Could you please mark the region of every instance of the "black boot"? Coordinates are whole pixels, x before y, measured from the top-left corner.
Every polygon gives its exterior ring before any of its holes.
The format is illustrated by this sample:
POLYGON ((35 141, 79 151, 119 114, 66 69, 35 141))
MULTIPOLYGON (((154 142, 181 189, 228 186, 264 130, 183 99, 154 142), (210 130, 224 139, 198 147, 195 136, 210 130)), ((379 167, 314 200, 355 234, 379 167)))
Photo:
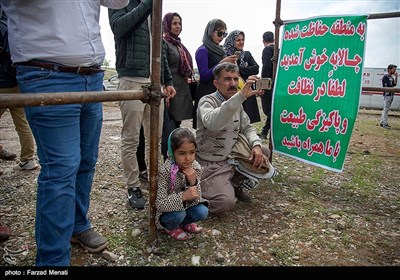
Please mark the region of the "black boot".
POLYGON ((249 195, 244 191, 242 187, 238 187, 240 188, 234 188, 235 192, 235 196, 238 200, 239 201, 249 203, 252 201, 249 195))

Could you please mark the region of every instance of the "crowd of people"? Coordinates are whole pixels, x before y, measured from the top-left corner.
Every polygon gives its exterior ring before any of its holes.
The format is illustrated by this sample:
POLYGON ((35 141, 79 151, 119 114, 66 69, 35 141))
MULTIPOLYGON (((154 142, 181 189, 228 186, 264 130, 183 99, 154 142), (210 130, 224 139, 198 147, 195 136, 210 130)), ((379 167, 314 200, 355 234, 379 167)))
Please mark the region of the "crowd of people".
MULTIPOLYGON (((264 92, 251 90, 251 84, 255 82, 259 67, 249 51, 244 51, 244 32, 236 30, 227 35, 227 25, 220 19, 213 19, 206 26, 202 40, 203 44, 196 50, 195 57, 200 77, 199 83, 193 101, 191 96, 188 81, 194 75, 193 60, 192 56, 179 37, 183 27, 182 17, 177 13, 171 12, 165 14, 162 20, 161 65, 160 82, 166 97, 160 107, 159 132, 159 185, 156 205, 158 210, 157 225, 173 238, 183 240, 187 238, 186 232, 197 233, 202 230, 195 222, 206 218, 210 206, 210 213, 221 213, 232 209, 237 199, 243 201, 250 202, 250 198, 243 189, 245 185, 255 187, 257 182, 247 183, 250 179, 236 171, 235 165, 227 163, 229 153, 235 145, 238 133, 243 133, 247 137, 251 152, 251 162, 261 170, 261 161, 266 167, 266 156, 269 152, 267 148, 262 146, 262 141, 250 123, 260 121, 256 96, 264 92), (199 105, 202 98, 219 91, 239 92, 241 88, 240 98, 228 102, 238 104, 234 112, 221 118, 217 115, 203 119, 199 105), (220 174, 203 173, 205 166, 196 162, 210 159, 204 153, 213 153, 214 145, 223 151, 224 157, 210 160, 219 163, 225 162, 237 176, 220 177, 220 174), (215 82, 220 78, 219 65, 239 66, 224 72, 232 73, 238 77, 233 78, 223 87, 215 82), (219 179, 213 186, 226 179, 235 181, 235 188, 229 184, 222 185, 213 192, 207 189, 207 176, 219 179), (182 120, 193 120, 193 128, 197 130, 193 139, 189 132, 180 128, 182 120), (219 134, 209 129, 225 131, 230 121, 235 123, 230 133, 223 133, 223 140, 213 135, 219 134), (215 191, 221 196, 229 196, 229 202, 222 201, 223 206, 219 206, 220 197, 215 197, 215 191), (205 143, 202 138, 219 140, 205 149, 205 143), (218 127, 208 126, 203 124, 219 118, 218 127), (251 120, 247 120, 246 107, 248 112, 258 112, 251 120), (246 84, 239 86, 239 78, 246 84), (220 45, 226 36, 226 44, 220 45), (175 145, 176 140, 181 144, 175 145)), ((151 61, 151 39, 150 18, 152 11, 152 0, 137 1, 131 0, 127 6, 121 9, 109 9, 109 22, 116 44, 116 69, 120 80, 118 90, 140 89, 144 86, 150 85, 151 61)), ((122 118, 121 145, 121 159, 127 191, 129 205, 135 210, 145 209, 146 201, 141 190, 140 174, 148 163, 150 135, 150 105, 137 100, 119 101, 122 118), (145 156, 144 164, 139 164, 138 152, 145 156)), ((228 100, 230 95, 219 95, 228 100)), ((209 172, 213 172, 210 164, 209 172)))
MULTIPOLYGON (((263 142, 270 132, 272 90, 256 90, 251 86, 257 81, 260 68, 249 50, 244 50, 245 32, 233 29, 228 35, 226 23, 220 19, 210 20, 205 28, 202 41, 194 55, 200 79, 193 101, 190 93, 188 81, 194 74, 192 56, 179 37, 182 31, 182 17, 176 12, 165 13, 162 21, 161 66, 160 81, 165 98, 159 107, 159 125, 158 153, 159 163, 156 205, 156 226, 174 239, 186 240, 189 233, 198 234, 203 230, 198 223, 211 214, 218 214, 233 210, 237 201, 252 202, 248 190, 253 189, 261 179, 274 177, 276 173, 268 159, 271 152, 263 142), (261 121, 257 96, 261 96, 262 109, 267 118, 262 130, 259 134, 252 124, 261 121), (182 120, 192 120, 195 133, 181 126, 182 120), (173 121, 173 127, 165 130, 166 119, 173 121)), ((151 56, 151 20, 153 0, 117 0, 42 2, 17 0, 13 1, 0 0, 1 36, 9 39, 10 45, 1 46, 0 93, 24 93, 101 91, 104 73, 101 67, 105 54, 100 34, 99 17, 101 4, 108 7, 109 23, 115 39, 116 64, 119 80, 118 90, 140 90, 151 84, 152 63, 151 56), (43 12, 48 16, 46 21, 36 20, 43 12), (53 42, 44 48, 40 45, 45 39, 53 42), (74 29, 63 23, 67 21, 73 23, 74 29)), ((10 108, 10 113, 19 136, 21 148, 20 161, 14 169, 33 170, 39 167, 35 158, 35 146, 40 165, 38 179, 35 233, 37 266, 70 266, 71 243, 77 243, 91 252, 99 252, 107 248, 107 240, 93 229, 87 214, 90 206, 90 196, 98 154, 98 149, 102 125, 102 103, 88 103, 18 108, 10 108)), ((125 100, 119 102, 122 120, 121 139, 121 161, 129 205, 135 210, 145 209, 146 201, 141 189, 141 181, 146 181, 150 146, 150 105, 139 100, 125 100)), ((274 34, 268 30, 262 36, 263 44, 261 78, 273 78, 274 34)), ((17 154, 7 151, 0 143, 0 159, 15 160, 17 154)), ((0 221, 0 240, 6 240, 10 234, 9 228, 0 221)), ((393 86, 397 81, 396 65, 388 70, 396 79, 388 77, 387 86, 393 86)), ((387 126, 387 109, 382 116, 382 128, 387 126)), ((385 104, 391 102, 385 94, 385 104)))
MULTIPOLYGON (((262 92, 252 90, 251 85, 257 78, 259 67, 249 51, 244 51, 244 32, 236 30, 228 35, 226 24, 220 19, 211 20, 206 27, 201 45, 195 54, 200 76, 200 81, 193 101, 189 91, 188 80, 194 75, 193 58, 179 37, 182 30, 182 17, 174 12, 164 14, 162 22, 163 32, 160 81, 165 97, 159 108, 159 178, 156 204, 157 212, 156 225, 174 239, 185 240, 189 233, 200 233, 202 229, 198 222, 207 218, 208 213, 221 213, 232 209, 237 199, 250 202, 250 198, 244 192, 246 177, 235 169, 235 165, 228 163, 229 155, 234 148, 240 132, 244 134, 251 152, 250 161, 257 170, 267 162, 265 147, 250 122, 260 121, 259 113, 249 119, 247 112, 252 112, 257 101, 252 98, 262 92), (193 118, 193 128, 199 127, 195 134, 186 128, 181 128, 181 121, 193 118), (163 130, 164 118, 173 121, 173 127, 167 131, 163 130), (233 182, 220 185, 213 190, 211 186, 226 180, 233 182), (229 171, 225 173, 219 171, 220 166, 229 171), (246 84, 239 86, 239 78, 246 84), (226 36, 226 44, 220 45, 226 36)), ((0 93, 24 93, 101 91, 104 73, 101 67, 105 54, 100 34, 99 15, 101 4, 109 8, 109 23, 115 39, 116 64, 119 80, 118 90, 139 90, 151 84, 151 28, 150 28, 153 0, 130 0, 51 3, 53 2, 26 3, 20 0, 12 2, 1 1, 1 36, 7 40, 7 45, 1 45, 0 93), (30 14, 39 15, 39 10, 46 13, 53 29, 46 28, 30 14), (46 49, 39 47, 43 37, 53 43, 46 49), (61 23, 71 18, 76 25, 73 29, 61 23), (81 45, 79 52, 74 48, 81 45), (25 45, 23 49, 14 46, 25 45)), ((107 239, 94 230, 88 217, 91 189, 95 172, 102 124, 102 103, 88 103, 18 108, 9 108, 20 139, 21 148, 20 161, 14 169, 33 170, 39 167, 35 158, 35 146, 40 165, 38 179, 35 232, 37 266, 65 266, 70 264, 71 243, 77 243, 90 252, 100 252, 108 246, 107 239)), ((119 102, 122 119, 121 140, 121 159, 129 205, 136 210, 145 209, 146 201, 141 190, 141 181, 147 180, 150 134, 150 105, 139 100, 125 100, 119 102)), ((14 161, 18 155, 6 150, 0 143, 0 159, 14 161)), ((5 241, 11 234, 8 226, 0 222, 0 238, 5 241)))

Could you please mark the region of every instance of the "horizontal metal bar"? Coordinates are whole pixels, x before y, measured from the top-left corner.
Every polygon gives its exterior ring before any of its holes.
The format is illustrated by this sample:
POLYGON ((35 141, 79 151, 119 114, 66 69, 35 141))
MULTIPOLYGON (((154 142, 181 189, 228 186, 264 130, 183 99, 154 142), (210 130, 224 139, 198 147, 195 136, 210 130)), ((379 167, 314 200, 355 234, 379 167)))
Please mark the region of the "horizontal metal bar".
POLYGON ((64 92, 46 93, 6 94, 0 94, 0 108, 22 107, 27 106, 42 106, 51 105, 74 104, 79 103, 102 102, 109 101, 132 100, 143 100, 146 96, 143 90, 130 90, 128 91, 105 91, 77 92, 64 92))
POLYGON ((386 87, 362 87, 362 90, 365 91, 383 92, 391 92, 400 93, 400 88, 386 87))
POLYGON ((400 12, 386 12, 388 13, 383 13, 369 14, 367 19, 376 19, 389 18, 400 17, 400 12))
MULTIPOLYGON (((28 94, 0 94, 0 108, 22 107, 29 106, 37 106, 56 105, 80 103, 101 102, 111 101, 130 100, 143 100, 146 96, 142 90, 131 90, 129 91, 111 91, 103 92, 105 91, 97 92, 64 92, 50 93, 28 94)), ((385 92, 391 92, 400 93, 400 88, 378 87, 362 87, 362 91, 385 92)))

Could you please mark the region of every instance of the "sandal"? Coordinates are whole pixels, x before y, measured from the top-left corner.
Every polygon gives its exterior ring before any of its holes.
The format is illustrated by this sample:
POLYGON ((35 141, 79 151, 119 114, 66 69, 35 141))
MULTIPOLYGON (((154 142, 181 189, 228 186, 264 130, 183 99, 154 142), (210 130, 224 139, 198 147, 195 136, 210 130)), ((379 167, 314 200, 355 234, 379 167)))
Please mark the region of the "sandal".
POLYGON ((188 236, 182 229, 178 227, 179 228, 177 228, 173 230, 169 230, 165 229, 165 232, 174 239, 177 240, 185 240, 189 237, 188 236))
POLYGON ((194 223, 193 223, 180 227, 185 231, 191 233, 199 233, 204 229, 198 225, 194 223))
POLYGON ((8 227, 0 221, 0 241, 4 241, 8 239, 10 235, 10 231, 8 227))

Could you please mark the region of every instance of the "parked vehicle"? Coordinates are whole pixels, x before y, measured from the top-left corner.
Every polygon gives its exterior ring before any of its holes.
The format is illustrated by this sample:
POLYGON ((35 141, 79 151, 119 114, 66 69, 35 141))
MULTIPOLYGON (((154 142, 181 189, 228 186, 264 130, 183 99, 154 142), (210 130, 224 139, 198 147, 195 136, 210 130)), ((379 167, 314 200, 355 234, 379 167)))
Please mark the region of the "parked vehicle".
POLYGON ((103 81, 103 90, 106 91, 110 91, 117 90, 118 85, 119 81, 118 76, 116 75, 114 75, 109 78, 110 79, 104 80, 103 81))
MULTIPOLYGON (((362 80, 362 87, 382 87, 382 80, 383 76, 387 73, 387 68, 381 68, 367 67, 363 69, 362 80)), ((383 109, 383 92, 364 91, 362 90, 360 98, 360 102, 359 106, 363 108, 379 109, 383 109)), ((395 97, 391 106, 390 110, 400 110, 400 93, 395 93, 395 97)), ((396 84, 396 88, 400 88, 400 83, 396 84)))

